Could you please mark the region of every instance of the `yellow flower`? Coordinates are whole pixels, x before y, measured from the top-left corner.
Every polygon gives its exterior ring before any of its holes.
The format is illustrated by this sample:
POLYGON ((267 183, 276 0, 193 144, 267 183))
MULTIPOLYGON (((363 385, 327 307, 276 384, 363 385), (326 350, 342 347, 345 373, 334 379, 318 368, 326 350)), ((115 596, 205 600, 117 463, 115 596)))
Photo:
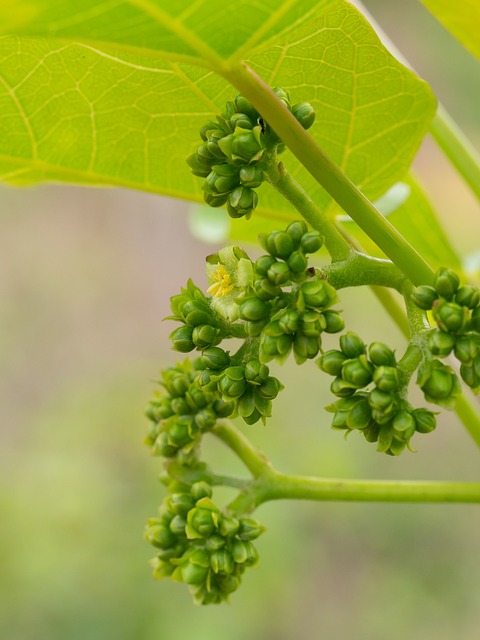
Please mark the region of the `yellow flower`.
POLYGON ((235 288, 235 284, 231 282, 231 277, 230 275, 222 264, 219 264, 215 272, 211 273, 210 278, 215 282, 207 289, 207 293, 212 294, 214 298, 219 298, 228 294, 235 288))

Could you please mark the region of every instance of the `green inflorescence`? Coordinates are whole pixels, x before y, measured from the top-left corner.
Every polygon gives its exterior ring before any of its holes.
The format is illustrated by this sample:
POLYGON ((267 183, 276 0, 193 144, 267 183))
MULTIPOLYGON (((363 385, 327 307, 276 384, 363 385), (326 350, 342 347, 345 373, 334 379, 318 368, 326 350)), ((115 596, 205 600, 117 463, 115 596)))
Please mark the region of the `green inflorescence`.
MULTIPOLYGON (((460 384, 453 369, 439 359, 454 354, 459 361, 461 378, 477 393, 480 388, 480 290, 460 283, 459 277, 449 269, 439 269, 431 286, 423 285, 404 292, 408 305, 413 300, 416 316, 429 311, 436 326, 430 329, 412 321, 412 335, 403 357, 398 360, 393 350, 379 340, 368 345, 352 330, 340 335, 338 349, 323 350, 323 335, 343 332, 344 319, 332 306, 338 301, 337 291, 328 280, 329 268, 322 271, 309 264, 309 257, 323 247, 323 236, 300 220, 258 238, 265 253, 254 261, 242 248, 230 245, 207 257, 206 267, 209 284, 206 294, 190 280, 180 293, 171 298, 171 319, 180 325, 169 335, 175 351, 186 354, 195 351, 197 355, 161 372, 158 389, 146 410, 151 424, 146 440, 154 455, 165 457, 165 483, 169 492, 156 516, 148 521, 145 538, 160 550, 153 562, 155 578, 168 577, 187 584, 197 604, 220 603, 238 588, 244 569, 257 563, 258 555, 252 541, 263 532, 263 527, 249 516, 253 504, 243 500, 249 489, 235 480, 231 486, 243 487, 238 501, 222 508, 211 499, 215 478, 201 459, 201 441, 206 432, 219 432, 225 419, 239 417, 250 426, 272 416, 272 403, 284 387, 267 366, 273 360, 281 363, 292 353, 298 365, 316 358, 319 369, 332 376, 331 391, 338 399, 325 408, 333 414, 332 428, 348 434, 357 430, 380 451, 395 457, 411 446, 411 438, 417 433, 427 434, 436 428, 436 414, 428 408, 413 408, 408 399, 408 387, 415 371, 426 400, 451 409, 460 393, 460 384)), ((249 218, 258 203, 257 188, 265 181, 265 168, 283 148, 281 140, 246 99, 239 94, 215 121, 207 123, 200 131, 202 143, 187 161, 194 174, 203 178, 204 200, 213 207, 226 206, 229 216, 249 218)), ((316 115, 308 102, 291 105, 288 93, 278 88, 273 91, 306 130, 313 124, 316 115)), ((348 259, 334 266, 348 275, 348 259)), ((358 286, 357 273, 350 286, 358 286)))

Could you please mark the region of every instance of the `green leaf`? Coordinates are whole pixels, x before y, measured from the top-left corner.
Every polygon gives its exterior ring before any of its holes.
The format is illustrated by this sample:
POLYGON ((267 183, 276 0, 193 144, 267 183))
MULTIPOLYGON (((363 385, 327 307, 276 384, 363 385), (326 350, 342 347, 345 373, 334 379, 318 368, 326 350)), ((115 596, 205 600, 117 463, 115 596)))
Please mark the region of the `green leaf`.
MULTIPOLYGON (((402 188, 392 189, 393 195, 402 193, 402 197, 397 200, 398 205, 394 211, 382 209, 382 200, 390 208, 393 197, 380 199, 375 203, 384 215, 388 215, 388 219, 397 230, 407 239, 434 269, 444 266, 450 267, 458 272, 462 271, 461 262, 438 221, 436 214, 425 193, 412 176, 402 183, 402 188), (409 189, 406 197, 405 187, 409 189)), ((360 242, 363 250, 377 257, 385 257, 378 248, 362 230, 352 221, 341 222, 346 230, 360 242)))
MULTIPOLYGON (((10 0, 0 6, 0 23, 5 33, 17 33, 0 37, 0 178, 19 185, 46 180, 130 187, 197 201, 202 201, 202 180, 192 176, 184 160, 199 142, 198 128, 222 109, 223 103, 237 93, 226 82, 244 58, 268 83, 290 89, 292 101, 310 100, 319 114, 310 134, 370 198, 378 197, 404 174, 414 156, 434 111, 435 101, 429 87, 390 56, 364 18, 344 0, 270 0, 266 2, 210 0, 206 2, 144 0, 67 3, 56 0, 10 0)), ((294 217, 290 205, 267 185, 261 189, 260 213, 283 222, 294 217)), ((319 204, 328 205, 329 197, 290 153, 284 162, 319 204)))
POLYGON ((480 3, 476 0, 463 0, 460 2, 453 2, 450 0, 421 0, 431 12, 443 25, 447 29, 476 57, 480 59, 480 40, 479 36, 480 20, 480 3))

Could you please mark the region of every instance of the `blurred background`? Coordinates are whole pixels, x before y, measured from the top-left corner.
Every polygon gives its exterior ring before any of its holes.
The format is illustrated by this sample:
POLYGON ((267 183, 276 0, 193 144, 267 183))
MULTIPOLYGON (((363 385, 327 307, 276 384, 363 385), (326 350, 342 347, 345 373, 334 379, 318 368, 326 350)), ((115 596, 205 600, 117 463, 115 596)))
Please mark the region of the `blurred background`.
MULTIPOLYGON (((365 640, 477 640, 480 630, 479 506, 439 505, 362 505, 343 503, 273 503, 262 506, 255 515, 269 530, 259 539, 260 565, 245 574, 244 583, 227 606, 195 608, 185 586, 151 579, 148 561, 155 553, 142 539, 145 519, 155 514, 164 492, 157 479, 162 464, 142 444, 147 425, 142 413, 160 369, 177 361, 167 338, 174 325, 161 319, 169 313, 169 300, 191 275, 204 287, 203 258, 217 248, 197 241, 188 230, 188 204, 140 193, 111 189, 87 189, 53 185, 20 190, 1 187, 0 280, 0 637, 10 640, 145 640, 167 638, 275 640, 327 638, 365 640)), ((418 452, 395 459, 378 454, 355 434, 346 442, 328 427, 329 418, 321 408, 329 401, 328 382, 312 363, 271 367, 287 386, 274 405, 274 417, 266 427, 239 425, 282 471, 338 477, 458 480, 479 480, 478 451, 452 414, 442 413, 436 433, 415 439, 418 452)), ((415 0, 400 2, 371 0, 365 4, 432 87, 475 144, 480 143, 478 65, 415 0)), ((464 256, 479 250, 480 224, 477 204, 429 139, 425 141, 415 167, 438 209, 440 217, 456 248, 464 256)), ((405 342, 371 294, 343 291, 341 303, 349 329, 359 332, 366 341, 382 340, 401 351, 405 342)), ((218 471, 243 472, 237 461, 218 443, 207 437, 205 452, 218 471)))

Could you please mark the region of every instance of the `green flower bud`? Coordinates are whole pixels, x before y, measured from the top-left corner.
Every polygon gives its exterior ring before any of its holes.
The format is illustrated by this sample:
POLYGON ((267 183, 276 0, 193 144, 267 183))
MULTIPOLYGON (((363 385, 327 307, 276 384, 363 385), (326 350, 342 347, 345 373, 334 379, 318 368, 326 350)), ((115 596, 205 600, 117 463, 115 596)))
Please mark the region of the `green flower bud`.
POLYGON ((330 333, 337 333, 343 330, 345 325, 342 317, 339 312, 331 310, 327 310, 322 312, 322 314, 326 322, 325 332, 330 333))
POLYGON ((287 259, 294 250, 294 243, 290 234, 284 231, 275 231, 260 238, 262 244, 269 253, 276 258, 287 259))
POLYGON ((454 353, 457 359, 463 363, 468 363, 472 361, 477 355, 479 351, 479 346, 476 340, 471 337, 467 336, 461 336, 456 339, 454 353))
POLYGON ((293 342, 293 336, 289 334, 285 334, 280 327, 279 321, 275 321, 269 323, 264 329, 261 335, 260 349, 262 354, 266 359, 267 361, 273 358, 278 357, 286 356, 290 350, 293 342))
POLYGON ((239 310, 239 314, 242 319, 249 321, 258 321, 268 316, 270 309, 270 305, 256 296, 252 296, 243 300, 240 305, 239 310))
POLYGON ((199 301, 190 300, 182 306, 182 315, 187 325, 193 328, 200 325, 211 325, 215 324, 215 318, 208 305, 199 301))
POLYGON ((254 565, 258 560, 258 554, 254 546, 251 541, 245 540, 236 540, 232 545, 232 553, 235 563, 250 566, 254 565))
POLYGON ((168 442, 173 445, 179 448, 188 445, 198 433, 198 429, 190 416, 179 416, 168 420, 168 442))
POLYGON ((298 364, 302 364, 307 359, 313 359, 318 355, 320 348, 320 337, 314 337, 298 333, 294 336, 293 345, 294 355, 298 364))
POLYGON ((172 409, 171 404, 170 398, 164 397, 157 401, 152 401, 147 408, 145 415, 151 420, 155 422, 159 422, 161 420, 169 417, 175 413, 172 409))
POLYGON ((194 501, 196 502, 204 498, 211 498, 212 494, 212 488, 206 481, 200 481, 193 484, 190 489, 190 493, 194 501))
MULTIPOLYGON (((206 144, 208 150, 216 159, 216 164, 220 165, 224 163, 226 159, 225 155, 219 146, 219 142, 224 136, 224 131, 217 131, 211 133, 206 144)), ((224 164, 228 167, 229 165, 224 164)))
POLYGON ((229 122, 233 131, 238 127, 242 129, 253 129, 256 123, 256 120, 252 121, 246 114, 242 113, 235 113, 230 117, 229 122))
POLYGON ((267 275, 268 278, 273 284, 278 286, 286 283, 290 280, 292 275, 290 270, 288 264, 284 262, 275 262, 269 269, 267 275))
POLYGON ((204 191, 204 199, 207 204, 212 207, 217 208, 222 206, 226 203, 229 198, 229 193, 219 195, 207 192, 204 191))
POLYGON ((299 288, 299 305, 308 308, 325 308, 331 305, 336 299, 336 290, 324 280, 316 279, 305 281, 299 288))
POLYGON ((300 123, 305 130, 309 129, 313 124, 315 120, 316 114, 311 104, 307 102, 301 102, 303 103, 298 103, 292 106, 292 112, 295 117, 300 123))
POLYGON ((347 398, 355 393, 356 389, 355 387, 352 387, 352 385, 344 380, 340 377, 336 377, 332 383, 330 389, 333 394, 341 398, 347 398))
POLYGON ((320 369, 330 375, 335 376, 340 376, 342 367, 347 358, 344 353, 338 350, 328 350, 317 360, 317 364, 320 369))
POLYGON ((261 276, 266 276, 268 271, 271 266, 277 262, 273 256, 269 255, 264 255, 259 258, 255 263, 254 267, 257 274, 261 276))
POLYGON ((208 552, 199 548, 194 550, 189 556, 187 562, 179 566, 182 581, 187 584, 192 585, 202 584, 206 580, 209 568, 209 559, 208 552))
POLYGON ((215 425, 217 420, 217 416, 212 409, 207 408, 203 409, 196 413, 194 420, 196 424, 202 431, 206 431, 213 428, 215 425))
POLYGON ((249 541, 253 540, 257 538, 265 531, 265 527, 255 520, 251 518, 240 518, 240 525, 238 533, 238 538, 243 541, 249 541))
POLYGON ((308 231, 307 225, 302 221, 294 221, 290 223, 286 229, 286 231, 291 237, 293 241, 295 248, 299 248, 302 236, 306 234, 308 231))
POLYGON ((393 391, 398 387, 399 382, 398 373, 396 368, 391 366, 380 366, 375 368, 373 375, 373 380, 377 388, 381 390, 386 392, 393 391))
POLYGON ((382 414, 386 414, 391 411, 395 404, 395 397, 393 393, 380 390, 381 389, 374 389, 369 395, 369 403, 372 409, 381 413, 382 414))
POLYGON ((258 359, 253 358, 245 364, 245 378, 248 382, 256 384, 260 384, 268 378, 269 374, 269 368, 265 364, 261 363, 258 359))
POLYGON ((192 412, 191 408, 188 403, 184 397, 178 397, 171 400, 171 406, 174 414, 178 416, 190 414, 192 412))
POLYGON ((460 373, 462 378, 466 384, 474 390, 476 390, 480 385, 480 378, 476 371, 472 363, 463 363, 460 368, 460 373))
POLYGON ((304 252, 310 254, 317 252, 321 247, 323 243, 321 235, 318 231, 312 231, 304 234, 301 239, 301 246, 304 252))
POLYGON ((291 106, 289 93, 287 92, 283 89, 279 87, 274 87, 273 91, 276 95, 284 104, 288 109, 290 112, 291 110, 291 106))
POLYGON ((254 283, 254 289, 257 296, 261 299, 266 301, 274 299, 282 294, 281 288, 277 286, 267 278, 257 279, 254 283))
POLYGON ((229 417, 231 416, 233 412, 235 407, 234 403, 225 401, 221 399, 214 402, 213 409, 218 419, 229 417))
POLYGON ((389 449, 385 453, 393 456, 397 456, 401 454, 404 450, 407 445, 407 440, 403 440, 396 438, 398 437, 393 437, 389 449))
POLYGON ((171 333, 169 337, 172 342, 172 346, 174 350, 184 353, 189 352, 196 348, 192 338, 193 331, 191 327, 185 325, 178 328, 171 333))
POLYGON ((161 432, 158 436, 153 444, 152 449, 152 454, 155 456, 161 456, 166 458, 170 458, 174 457, 177 453, 178 447, 173 445, 169 443, 168 434, 165 432, 161 432))
POLYGON ((215 574, 229 574, 233 572, 235 567, 235 563, 231 554, 228 550, 224 549, 220 549, 212 553, 210 557, 210 565, 215 574))
POLYGON ((468 308, 473 309, 479 305, 480 301, 480 291, 476 287, 469 285, 464 285, 459 287, 455 295, 455 302, 460 305, 468 308))
POLYGON ((162 371, 163 384, 172 397, 179 397, 184 395, 189 389, 191 382, 190 377, 177 369, 170 368, 163 372, 162 371))
POLYGON ((233 536, 237 534, 239 530, 240 525, 239 520, 233 517, 223 516, 220 521, 219 527, 219 531, 221 538, 220 537, 219 547, 224 546, 225 542, 224 538, 233 536))
POLYGON ((214 533, 218 527, 219 519, 218 510, 209 498, 205 497, 198 501, 196 507, 188 512, 187 517, 186 536, 190 539, 195 539, 208 537, 214 533))
POLYGON ((432 354, 436 356, 445 357, 450 354, 452 350, 455 345, 455 336, 444 331, 439 330, 435 330, 429 335, 428 342, 429 348, 432 354))
POLYGON ((207 144, 201 144, 197 149, 196 154, 198 161, 207 165, 213 166, 218 163, 217 159, 211 152, 208 148, 207 144))
POLYGON ((177 540, 176 535, 170 530, 169 525, 158 518, 151 518, 147 521, 147 525, 145 531, 145 539, 152 545, 161 549, 167 549, 176 544, 177 540))
POLYGON ((383 343, 379 342, 374 342, 370 344, 368 352, 370 361, 376 366, 382 366, 382 365, 395 367, 396 363, 395 354, 388 346, 383 343))
POLYGON ((185 518, 177 514, 171 521, 169 527, 171 532, 176 536, 183 536, 185 533, 185 528, 187 523, 185 518))
POLYGON ((365 355, 362 354, 358 357, 353 359, 349 359, 344 362, 341 372, 342 379, 357 389, 367 386, 372 380, 374 368, 368 361, 365 355))
POLYGON ((247 385, 245 378, 245 369, 241 366, 231 366, 224 370, 223 374, 218 383, 218 387, 219 391, 224 397, 233 399, 238 398, 245 392, 247 385))
POLYGON ((204 350, 200 358, 202 365, 206 368, 217 370, 221 370, 228 366, 230 362, 230 358, 228 354, 222 349, 219 347, 213 346, 204 350))
POLYGON ((469 327, 472 330, 478 333, 480 333, 480 307, 476 307, 478 308, 473 309, 471 316, 469 327))
POLYGON ((202 139, 206 142, 211 134, 215 132, 221 132, 223 131, 219 125, 220 124, 210 121, 201 127, 199 132, 202 139))
POLYGON ((323 314, 319 313, 315 311, 307 311, 302 314, 300 318, 300 332, 304 335, 308 337, 319 337, 326 327, 326 322, 323 314))
POLYGON ((437 359, 420 366, 418 374, 417 383, 424 393, 426 399, 431 402, 445 406, 448 408, 452 407, 458 394, 461 390, 458 380, 454 372, 449 366, 445 365, 437 359))
POLYGON ((298 329, 300 320, 300 316, 299 312, 293 309, 286 309, 278 319, 278 323, 279 327, 282 332, 291 334, 295 333, 298 329))
POLYGON ((211 162, 206 162, 203 158, 199 157, 196 152, 188 157, 186 161, 190 168, 193 174, 197 176, 206 178, 210 174, 212 165, 214 162, 213 157, 211 162))
POLYGON ((440 300, 433 308, 433 316, 441 329, 446 332, 457 332, 463 329, 468 319, 466 308, 451 302, 444 300, 440 300))
POLYGON ((296 250, 297 251, 293 251, 287 260, 288 268, 296 275, 303 273, 307 268, 308 262, 304 254, 300 251, 296 250))
POLYGON ((419 285, 413 290, 412 297, 413 302, 421 309, 426 310, 431 310, 435 301, 438 299, 438 294, 434 287, 427 285, 419 285))
POLYGON ((397 437, 406 441, 408 441, 412 437, 415 432, 416 428, 416 423, 415 418, 412 414, 407 411, 399 411, 395 416, 393 420, 393 428, 397 433, 397 437))
POLYGON ((350 331, 340 337, 340 346, 343 353, 349 358, 355 358, 365 353, 365 344, 358 335, 350 331))
POLYGON ((205 324, 204 325, 200 325, 194 328, 192 334, 192 340, 198 349, 202 349, 218 344, 221 340, 221 333, 219 329, 205 324))
POLYGON ((251 121, 256 122, 259 117, 259 114, 247 99, 243 96, 239 94, 236 97, 234 101, 237 111, 244 114, 248 116, 251 121))
POLYGON ((207 192, 217 194, 222 194, 229 193, 239 185, 239 168, 229 164, 221 164, 219 165, 214 165, 211 172, 207 177, 202 188, 207 192))
POLYGON ((261 128, 258 126, 253 127, 253 129, 243 129, 237 126, 234 133, 219 140, 218 144, 223 153, 232 161, 241 164, 254 162, 258 162, 262 158, 265 148, 264 143, 261 137, 261 128))
POLYGON ((180 516, 185 517, 190 509, 194 508, 195 502, 191 495, 187 493, 175 493, 170 496, 169 501, 169 506, 173 513, 180 516))
POLYGON ((362 397, 349 411, 346 417, 346 424, 349 429, 354 430, 352 429, 362 430, 366 428, 370 425, 372 414, 367 397, 362 397))
POLYGON ((262 169, 257 165, 250 165, 248 166, 242 166, 240 170, 239 176, 240 182, 243 186, 251 188, 258 188, 262 183, 264 179, 264 174, 262 169))
POLYGON ((227 205, 227 213, 233 218, 239 218, 245 216, 249 217, 256 207, 258 202, 258 197, 255 191, 246 187, 240 186, 233 190, 228 198, 227 205))
POLYGON ((420 408, 419 409, 415 409, 412 413, 416 426, 416 430, 420 433, 428 433, 434 430, 436 426, 436 419, 434 413, 428 410, 429 409, 420 408))
MULTIPOLYGON (((264 398, 268 399, 268 400, 276 398, 278 394, 283 388, 283 386, 278 379, 272 376, 268 376, 260 385, 258 389, 257 394, 264 398)), ((257 403, 257 409, 258 407, 258 401, 257 403)))
POLYGON ((435 289, 439 295, 449 300, 453 297, 457 290, 460 282, 459 277, 455 272, 450 269, 444 268, 440 268, 435 275, 434 284, 435 289))

